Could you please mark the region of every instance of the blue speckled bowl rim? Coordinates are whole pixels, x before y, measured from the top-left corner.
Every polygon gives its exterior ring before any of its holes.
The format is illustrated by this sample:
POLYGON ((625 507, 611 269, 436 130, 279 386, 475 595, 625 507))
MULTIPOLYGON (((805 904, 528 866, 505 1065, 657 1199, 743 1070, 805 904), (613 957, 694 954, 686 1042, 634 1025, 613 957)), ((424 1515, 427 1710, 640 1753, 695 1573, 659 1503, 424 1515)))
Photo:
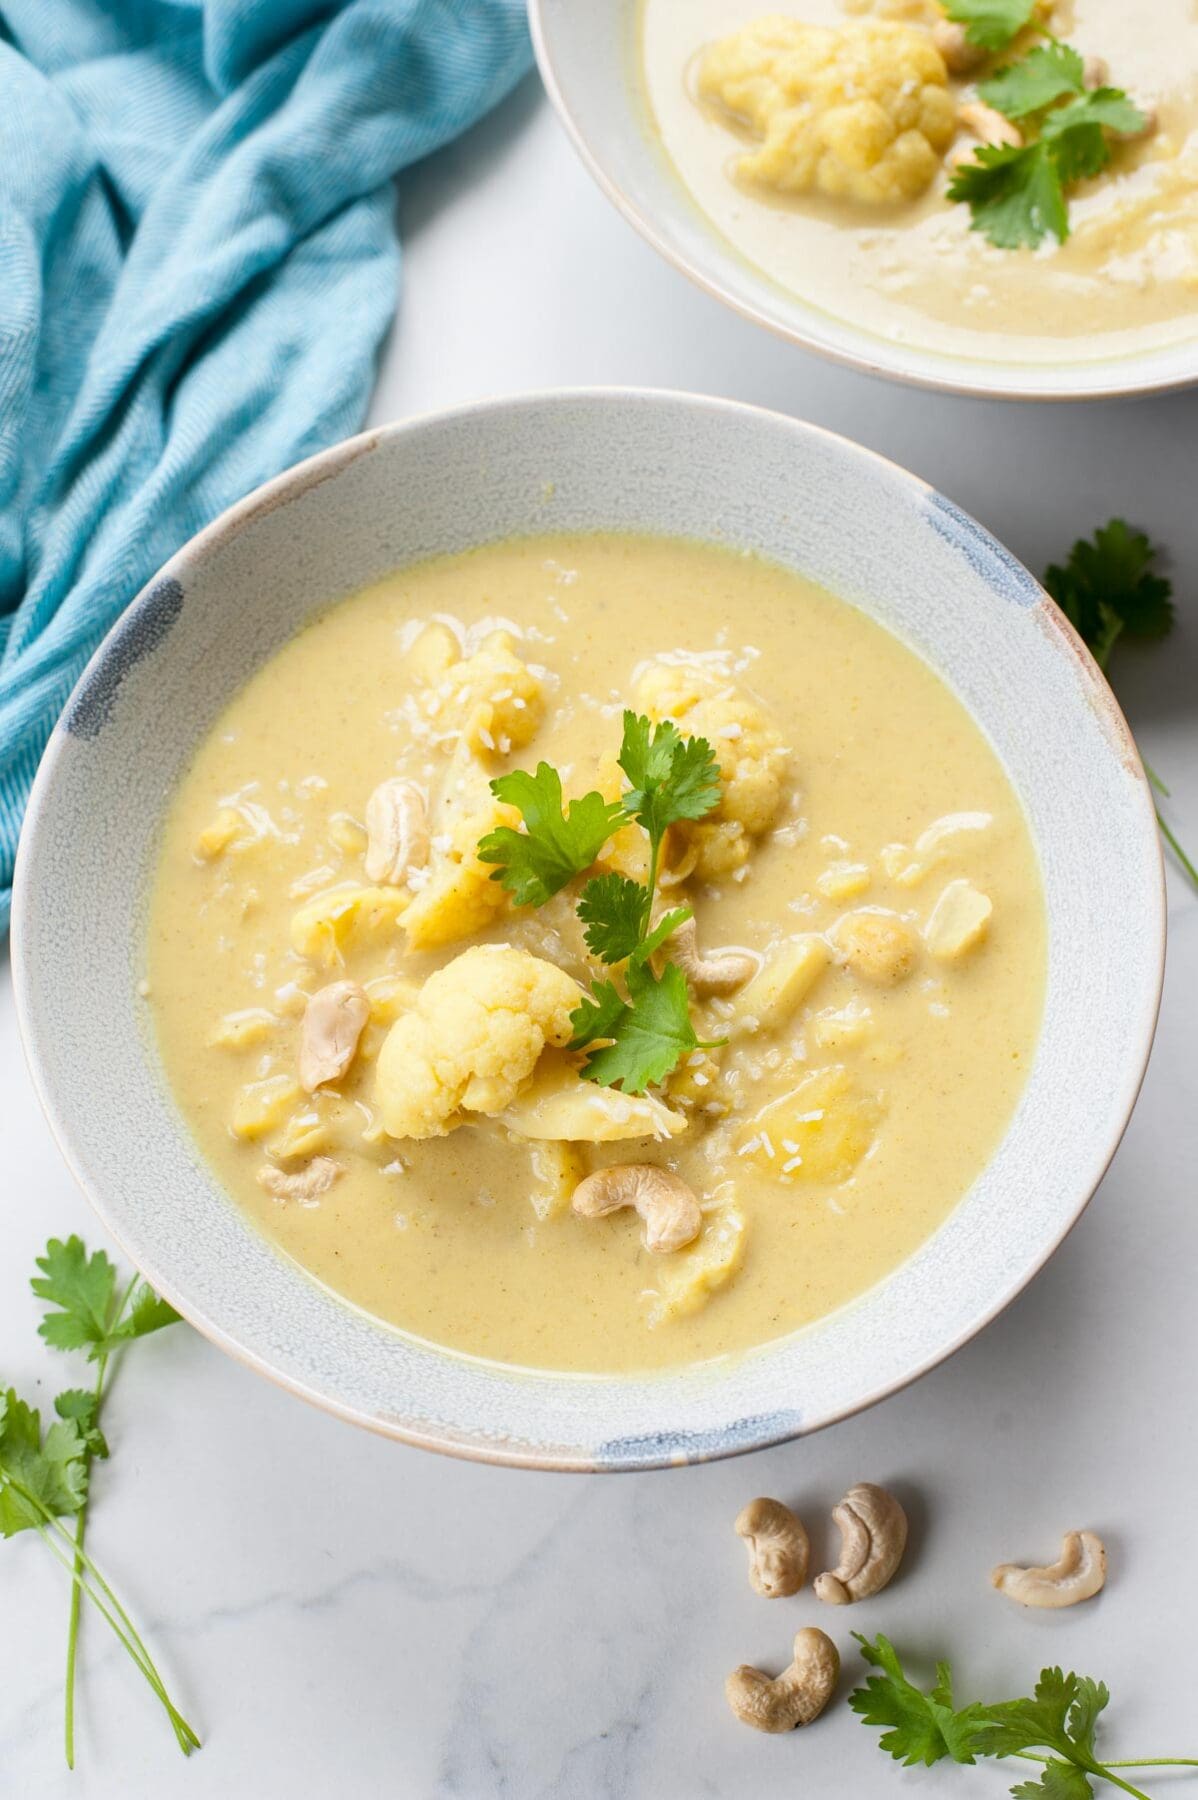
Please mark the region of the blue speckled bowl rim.
MULTIPOLYGON (((18 1021, 28 1068, 42 1108, 66 1162, 105 1228, 143 1274, 196 1329, 232 1356, 322 1410, 399 1441, 472 1460, 514 1467, 575 1472, 638 1471, 683 1466, 766 1448, 838 1423, 901 1391, 967 1344, 1012 1303, 1051 1257, 1082 1215, 1118 1148, 1144 1079, 1159 1011, 1164 971, 1166 907, 1163 860, 1148 783, 1129 728, 1113 694, 1081 639, 1027 569, 978 522, 916 475, 841 434, 750 404, 680 391, 634 387, 533 390, 429 412, 358 434, 291 467, 229 508, 182 547, 132 601, 88 661, 41 762, 31 795, 14 879, 12 959, 18 1021), (1156 976, 1139 1053, 1125 1072, 1124 1100, 1093 1157, 1091 1177, 1061 1227, 1023 1274, 963 1329, 918 1362, 845 1406, 818 1416, 776 1409, 737 1417, 709 1430, 650 1432, 586 1448, 526 1444, 447 1430, 424 1431, 362 1413, 248 1350, 174 1287, 169 1271, 147 1265, 115 1223, 100 1188, 74 1151, 69 1126, 55 1109, 41 1054, 33 995, 22 950, 30 901, 27 844, 36 832, 42 804, 51 790, 65 730, 86 737, 101 725, 125 674, 166 635, 189 567, 257 517, 295 499, 394 437, 482 414, 561 404, 675 404, 782 424, 869 461, 921 497, 937 528, 1010 602, 1040 609, 1062 651, 1073 663, 1127 772, 1137 777, 1156 852, 1159 885, 1155 914, 1143 922, 1154 938, 1156 976)), ((768 1354, 783 1338, 747 1354, 768 1354)))

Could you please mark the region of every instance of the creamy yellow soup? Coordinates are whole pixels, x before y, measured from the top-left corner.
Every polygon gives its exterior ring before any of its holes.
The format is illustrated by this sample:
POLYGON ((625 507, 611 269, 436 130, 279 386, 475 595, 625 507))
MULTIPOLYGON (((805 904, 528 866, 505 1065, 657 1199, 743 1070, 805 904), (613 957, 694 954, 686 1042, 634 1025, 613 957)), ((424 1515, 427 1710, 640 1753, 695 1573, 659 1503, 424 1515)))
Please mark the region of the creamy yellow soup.
MULTIPOLYGON (((646 537, 574 536, 509 541, 406 570, 338 605, 289 642, 236 696, 196 755, 168 809, 149 916, 147 985, 167 1082, 202 1152, 237 1205, 287 1254, 327 1288, 400 1330, 477 1357, 558 1370, 617 1371, 665 1367, 740 1351, 818 1320, 885 1278, 960 1201, 1009 1124, 1033 1056, 1044 989, 1045 923, 1035 856, 1021 808, 994 753, 953 695, 918 657, 853 606, 753 555, 646 537), (618 751, 625 705, 710 742, 722 770, 717 811, 667 841, 662 902, 692 906, 703 969, 723 957, 723 984, 691 984, 699 1049, 641 1098, 582 1079, 561 1018, 602 969, 589 953, 575 912, 581 876, 542 908, 515 908, 473 849, 484 830, 512 819, 487 786, 502 771, 552 762, 568 795, 621 792, 618 751), (650 1220, 629 1209, 582 1217, 571 1202, 582 1181, 610 1164, 668 1169, 699 1204, 701 1229, 680 1249, 647 1249, 650 1220), (357 1005, 348 1067, 321 1083, 308 1029, 332 987, 357 1005), (398 793, 424 812, 404 839, 384 803, 398 793)), ((600 852, 598 868, 645 878, 643 832, 625 826, 600 852)))
MULTIPOLYGON (((985 359, 1055 364, 1141 352, 1190 340, 1198 330, 1198 13, 1191 0, 1073 0, 1050 7, 1045 24, 1088 57, 1103 59, 1111 82, 1126 90, 1157 127, 1143 142, 1119 144, 1105 173, 1070 190, 1070 238, 1062 245, 1050 237, 1037 250, 996 248, 970 228, 969 208, 946 200, 951 160, 936 131, 935 175, 916 197, 884 204, 814 193, 786 196, 765 180, 744 180, 742 159, 758 145, 744 121, 699 91, 703 51, 771 14, 826 27, 871 20, 911 25, 922 32, 943 15, 934 0, 802 0, 788 7, 761 0, 643 0, 640 61, 651 126, 695 202, 736 251, 793 294, 840 319, 923 351, 985 359)), ((947 83, 954 106, 974 100, 976 81, 1008 59, 999 55, 970 76, 947 83)))

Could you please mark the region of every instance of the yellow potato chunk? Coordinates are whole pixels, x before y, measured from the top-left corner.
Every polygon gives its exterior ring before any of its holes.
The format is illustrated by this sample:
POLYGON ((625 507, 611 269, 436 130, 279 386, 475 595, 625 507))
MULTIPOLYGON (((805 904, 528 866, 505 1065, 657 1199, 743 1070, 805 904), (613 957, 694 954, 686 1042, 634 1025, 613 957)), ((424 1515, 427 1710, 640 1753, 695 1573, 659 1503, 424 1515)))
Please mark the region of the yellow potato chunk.
POLYGON ((716 1292, 732 1280, 743 1263, 746 1245, 746 1223, 741 1209, 733 1203, 706 1213, 702 1233, 690 1246, 661 1260, 661 1269, 654 1268, 654 1286, 649 1292, 647 1322, 652 1328, 699 1311, 716 1292))
POLYGON ((230 1122, 231 1129, 236 1136, 251 1141, 260 1138, 280 1125, 287 1111, 301 1095, 300 1087, 292 1076, 280 1073, 246 1085, 239 1089, 234 1099, 230 1122))
POLYGON ((512 1133, 529 1140, 603 1143, 651 1137, 659 1139, 676 1135, 686 1130, 686 1120, 652 1095, 629 1095, 582 1079, 572 1059, 545 1054, 532 1081, 502 1114, 502 1121, 512 1133))
POLYGON ((297 953, 328 968, 341 967, 344 961, 344 950, 354 938, 389 935, 410 905, 409 895, 393 887, 353 886, 330 889, 315 895, 293 914, 290 929, 291 946, 297 953))
POLYGON ((529 743, 544 719, 544 683, 516 653, 516 642, 511 632, 501 630, 491 633, 472 657, 452 663, 425 696, 424 710, 432 719, 457 725, 467 746, 476 755, 504 755, 529 743))
POLYGON ((838 1184, 847 1180, 873 1145, 882 1110, 874 1097, 859 1093, 845 1067, 834 1065, 811 1072, 795 1089, 764 1108, 740 1129, 737 1140, 737 1155, 754 1163, 762 1172, 783 1183, 814 1182, 838 1184))
POLYGON ((384 975, 365 982, 364 988, 370 1008, 371 1023, 387 1026, 394 1023, 395 1019, 415 1005, 420 991, 418 984, 396 975, 384 975))
POLYGON ((582 1154, 573 1144, 544 1140, 530 1142, 530 1154, 532 1178, 531 1202, 536 1217, 542 1221, 563 1216, 569 1211, 573 1193, 587 1175, 587 1164, 582 1154))
POLYGON ((209 1033, 207 1040, 209 1046, 240 1050, 259 1046, 279 1027, 279 1020, 276 1014, 263 1007, 252 1007, 227 1014, 220 1018, 209 1033))
POLYGON ((499 826, 517 827, 521 821, 518 810, 490 798, 484 810, 459 816, 451 827, 448 847, 434 848, 425 882, 419 886, 403 917, 409 951, 425 951, 456 942, 487 929, 510 910, 510 894, 494 877, 495 865, 481 861, 476 851, 482 838, 499 826))
POLYGON ((429 977, 414 1008, 393 1024, 377 1060, 375 1092, 382 1128, 393 1138, 423 1139, 442 1136, 464 1122, 465 1113, 500 1114, 513 1103, 547 1045, 564 1046, 572 1036, 571 1016, 581 997, 577 984, 558 967, 509 945, 481 945, 467 950, 429 977))
POLYGON ((756 699, 711 671, 693 664, 653 663, 638 676, 633 689, 636 707, 652 720, 673 719, 685 736, 701 736, 710 742, 720 767, 721 798, 714 812, 701 822, 683 822, 673 828, 680 841, 679 863, 688 849, 694 849, 694 870, 701 880, 715 880, 746 865, 755 839, 772 827, 784 794, 791 757, 772 721, 756 699))
POLYGON ((860 978, 880 986, 894 985, 910 974, 915 962, 916 944, 912 930, 898 914, 881 909, 862 909, 845 915, 835 926, 832 936, 849 969, 860 978))
POLYGON ((839 861, 830 865, 817 879, 815 885, 821 896, 834 902, 840 903, 857 897, 868 889, 871 883, 871 873, 867 865, 846 861, 839 861))
POLYGON ((865 21, 826 28, 781 15, 763 18, 707 48, 700 62, 697 85, 702 98, 720 105, 750 128, 762 147, 738 158, 736 174, 785 194, 817 194, 868 206, 914 199, 930 185, 956 132, 956 106, 948 90, 946 64, 926 31, 905 24, 865 21))
POLYGON ((222 807, 210 822, 197 836, 195 848, 198 855, 206 860, 214 860, 238 841, 250 841, 255 835, 252 828, 240 812, 231 807, 222 807))
POLYGON ((990 898, 966 878, 958 878, 948 883, 940 895, 924 928, 924 940, 929 953, 939 960, 952 961, 960 959, 975 949, 988 932, 993 909, 990 898))
POLYGON ((826 940, 816 934, 805 934, 781 943, 769 952, 761 968, 733 999, 729 1023, 733 1034, 775 1029, 793 1017, 831 960, 826 940))
POLYGON ((287 1118, 278 1136, 268 1145, 271 1156, 280 1161, 303 1159, 326 1152, 333 1147, 334 1137, 330 1123, 311 1105, 287 1118))

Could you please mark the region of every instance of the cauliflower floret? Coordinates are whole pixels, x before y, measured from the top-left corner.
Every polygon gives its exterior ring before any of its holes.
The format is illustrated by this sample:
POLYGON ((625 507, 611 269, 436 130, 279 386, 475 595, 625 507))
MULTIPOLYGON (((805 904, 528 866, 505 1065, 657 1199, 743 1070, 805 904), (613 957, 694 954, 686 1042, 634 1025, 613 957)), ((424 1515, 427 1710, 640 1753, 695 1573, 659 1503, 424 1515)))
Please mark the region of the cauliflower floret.
POLYGON ((537 732, 544 715, 544 690, 542 681, 517 654, 512 633, 500 629, 487 636, 474 656, 452 663, 421 698, 422 709, 429 718, 461 731, 462 739, 475 755, 504 755, 527 744, 537 732))
POLYGON ((708 47, 701 60, 698 81, 700 95, 725 107, 762 139, 762 147, 737 159, 737 175, 789 194, 812 193, 869 204, 910 200, 923 192, 934 178, 956 131, 956 106, 948 91, 946 65, 927 32, 917 26, 873 21, 830 27, 809 25, 785 16, 770 16, 708 47))
POLYGON ((378 1056, 375 1092, 383 1128, 390 1137, 423 1139, 442 1136, 463 1122, 462 1112, 498 1115, 513 1102, 547 1044, 565 1046, 572 1034, 570 1017, 581 997, 576 983, 556 966, 511 946, 488 945, 469 948, 427 979, 415 1007, 392 1026, 378 1056))
MULTIPOLYGON (((637 707, 655 721, 670 717, 687 736, 704 736, 711 744, 721 769, 721 799, 715 811, 702 821, 672 827, 684 845, 695 849, 695 871, 701 879, 713 880, 735 871, 747 862, 754 838, 770 829, 782 800, 791 756, 762 707, 744 691, 697 665, 656 663, 644 670, 633 687, 637 707)), ((685 867, 680 856, 671 860, 685 867)))
POLYGON ((494 829, 505 825, 515 828, 520 822, 519 810, 491 799, 485 809, 458 817, 447 834, 448 844, 433 836, 433 850, 424 884, 419 887, 402 917, 410 952, 437 948, 485 930, 510 909, 510 894, 493 876, 495 865, 481 861, 477 853, 479 841, 494 829))

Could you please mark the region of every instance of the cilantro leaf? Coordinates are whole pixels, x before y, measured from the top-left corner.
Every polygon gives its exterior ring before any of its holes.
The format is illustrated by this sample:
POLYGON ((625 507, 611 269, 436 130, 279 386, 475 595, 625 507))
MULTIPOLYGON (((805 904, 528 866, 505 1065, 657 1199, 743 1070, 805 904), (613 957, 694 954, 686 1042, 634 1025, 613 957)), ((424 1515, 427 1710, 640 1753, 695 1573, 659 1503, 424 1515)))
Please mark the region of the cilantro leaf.
POLYGON ((480 860, 497 864, 491 878, 501 882, 519 905, 541 905, 593 863, 604 843, 625 819, 620 802, 608 802, 596 791, 571 801, 564 811, 560 775, 550 764, 539 762, 535 775, 517 770, 490 782, 493 794, 503 802, 516 806, 525 820, 525 834, 503 826, 484 836, 477 849, 480 860))
POLYGON ((583 889, 578 902, 578 914, 584 925, 586 942, 593 953, 606 963, 617 963, 631 955, 641 941, 651 897, 647 887, 625 876, 615 873, 606 873, 589 881, 583 889))
POLYGON ((103 1348, 110 1350, 123 1343, 143 1337, 181 1320, 178 1312, 143 1281, 136 1286, 129 1311, 106 1338, 103 1348))
POLYGON ((85 1448, 89 1454, 105 1459, 109 1454, 108 1445, 98 1425, 100 1398, 94 1390, 74 1389, 61 1392, 54 1401, 55 1411, 61 1419, 73 1421, 77 1427, 85 1448))
POLYGON ((972 214, 971 229, 980 231, 1000 248, 1036 247, 1050 233, 1063 243, 1069 234, 1067 211, 1059 168, 1048 146, 1042 139, 1022 146, 980 146, 973 159, 960 165, 947 191, 948 199, 968 203, 972 214))
POLYGON ((640 1094, 671 1072, 683 1055, 697 1048, 698 1040, 690 1019, 687 983, 679 967, 667 963, 658 978, 643 960, 635 959, 629 962, 627 976, 630 999, 625 1003, 611 982, 595 982, 592 999, 584 999, 571 1018, 576 1032, 569 1048, 581 1050, 601 1039, 608 1040, 590 1054, 580 1073, 601 1086, 621 1087, 625 1093, 640 1094))
POLYGON ((1044 575, 1044 585, 1091 650, 1100 668, 1106 670, 1114 644, 1122 634, 1135 638, 1159 638, 1168 634, 1174 619, 1171 582, 1152 571, 1157 552, 1144 532, 1136 531, 1118 517, 1096 531, 1092 540, 1076 540, 1065 565, 1050 565, 1044 575))
POLYGON ((1067 1718, 1067 1729, 1072 1740, 1086 1755, 1093 1755, 1096 1726, 1099 1716, 1110 1703, 1109 1691, 1104 1684, 1087 1677, 1078 1677, 1077 1682, 1077 1694, 1067 1718))
POLYGON ((1134 132, 1143 128, 1145 117, 1121 89, 1101 88, 1047 114, 1041 126, 1041 140, 1049 145, 1063 182, 1067 184, 1096 175, 1110 162, 1111 150, 1106 131, 1134 132))
POLYGON ((866 1661, 880 1670, 849 1696, 849 1706, 867 1724, 891 1727, 879 1741, 880 1747, 903 1765, 933 1764, 947 1756, 962 1764, 972 1764, 977 1754, 983 1754, 979 1741, 980 1732, 987 1722, 987 1710, 976 1703, 958 1711, 954 1707, 950 1667, 945 1661, 937 1664, 936 1681, 928 1694, 909 1682, 893 1644, 882 1633, 872 1642, 860 1633, 854 1633, 866 1661))
POLYGON ((55 1516, 76 1513, 85 1501, 87 1489, 86 1447, 74 1420, 62 1419, 50 1426, 43 1441, 40 1416, 10 1389, 0 1394, 0 1536, 9 1537, 45 1522, 36 1502, 55 1516))
POLYGON ((1094 1790, 1089 1779, 1076 1764, 1053 1760, 1048 1762, 1039 1777, 1022 1782, 1011 1789, 1013 1800, 1091 1800, 1094 1790))
POLYGON ((1019 120, 1048 107, 1067 95, 1082 95, 1085 90, 1085 66, 1083 57, 1076 49, 1055 40, 1048 44, 1036 46, 1017 62, 1006 66, 978 84, 979 94, 985 102, 1012 120, 1019 120))
POLYGON ((659 843, 667 828, 678 821, 701 819, 720 802, 719 768, 710 745, 704 738, 683 738, 671 720, 652 725, 648 719, 626 710, 624 717, 624 734, 618 760, 632 787, 624 797, 625 810, 643 826, 654 844, 659 843))
POLYGON ((44 1255, 36 1260, 42 1275, 31 1280, 32 1292, 58 1310, 48 1312, 37 1329, 46 1342, 54 1348, 68 1350, 99 1346, 107 1335, 115 1287, 116 1269, 102 1249, 89 1257, 80 1237, 73 1235, 65 1241, 50 1238, 44 1255))
POLYGON ((691 906, 684 906, 672 910, 663 915, 654 928, 648 934, 637 952, 638 959, 643 961, 652 956, 680 926, 694 915, 691 906))
POLYGON ((944 10, 948 18, 964 26, 968 40, 984 49, 992 51, 1001 49, 1032 21, 1036 9, 1035 0, 944 0, 944 10))

